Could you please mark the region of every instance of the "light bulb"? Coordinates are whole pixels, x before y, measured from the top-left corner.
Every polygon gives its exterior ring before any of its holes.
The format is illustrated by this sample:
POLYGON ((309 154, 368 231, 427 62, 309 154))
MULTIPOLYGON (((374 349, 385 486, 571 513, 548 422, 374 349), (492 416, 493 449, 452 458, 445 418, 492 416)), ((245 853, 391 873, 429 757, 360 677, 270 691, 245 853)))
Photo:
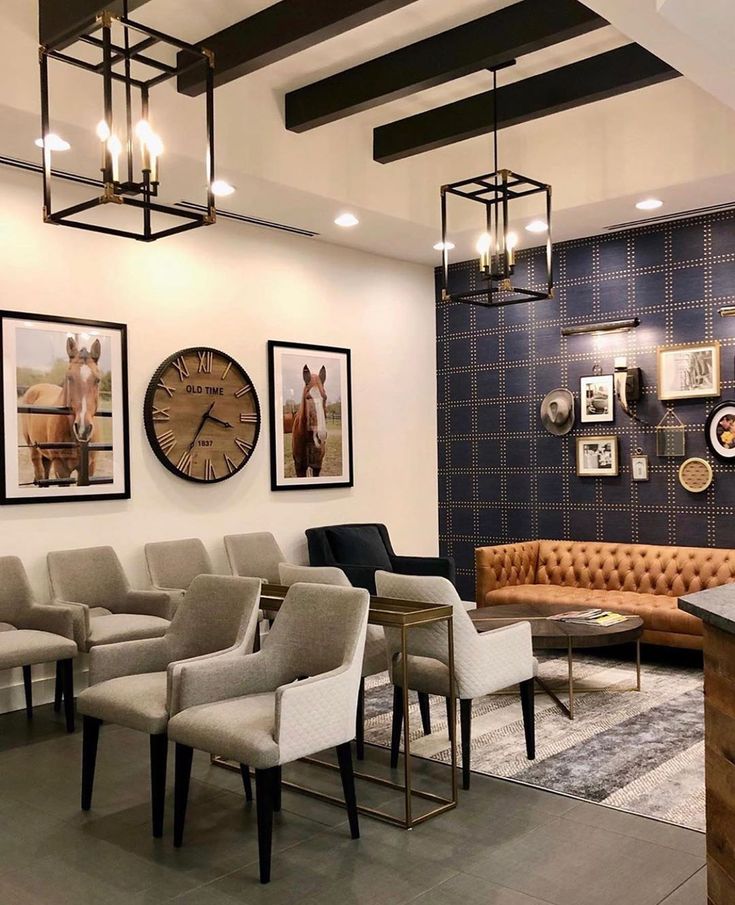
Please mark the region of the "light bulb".
POLYGON ((151 131, 146 138, 146 143, 148 147, 150 154, 155 157, 161 156, 164 151, 164 146, 162 140, 155 132, 151 131))
POLYGON ((481 255, 485 255, 490 249, 492 241, 490 234, 486 232, 481 234, 476 243, 476 251, 481 255))
POLYGON ((119 182, 119 156, 122 151, 122 144, 118 136, 112 134, 107 141, 107 147, 110 154, 112 165, 112 178, 113 182, 119 182))
POLYGON ((108 125, 105 120, 101 120, 98 124, 96 128, 96 133, 101 142, 105 142, 109 139, 110 135, 110 130, 108 125))
POLYGON ((136 125, 135 130, 135 134, 142 142, 145 141, 153 134, 150 125, 147 120, 141 119, 136 125))
POLYGON ((513 251, 517 247, 519 240, 517 233, 513 232, 509 232, 506 237, 506 247, 508 251, 513 251))
POLYGON ((50 151, 65 151, 70 149, 70 144, 55 133, 48 133, 45 138, 39 138, 35 140, 35 145, 40 148, 44 148, 50 151))
POLYGON ((357 217, 351 213, 346 212, 335 218, 334 223, 339 226, 347 228, 358 225, 359 221, 357 217))

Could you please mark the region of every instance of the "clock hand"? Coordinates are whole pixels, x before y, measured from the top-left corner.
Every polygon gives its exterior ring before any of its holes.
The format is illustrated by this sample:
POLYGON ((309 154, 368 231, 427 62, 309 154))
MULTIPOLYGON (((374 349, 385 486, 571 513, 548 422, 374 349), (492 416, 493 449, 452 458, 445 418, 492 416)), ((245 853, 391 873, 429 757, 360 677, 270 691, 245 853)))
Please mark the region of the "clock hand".
POLYGON ((212 403, 203 415, 200 421, 199 425, 195 434, 192 440, 189 445, 188 449, 192 450, 198 437, 202 430, 206 422, 215 403, 213 401, 212 403))
POLYGON ((209 414, 207 419, 217 423, 227 428, 232 428, 232 425, 228 422, 218 418, 210 414, 209 414))

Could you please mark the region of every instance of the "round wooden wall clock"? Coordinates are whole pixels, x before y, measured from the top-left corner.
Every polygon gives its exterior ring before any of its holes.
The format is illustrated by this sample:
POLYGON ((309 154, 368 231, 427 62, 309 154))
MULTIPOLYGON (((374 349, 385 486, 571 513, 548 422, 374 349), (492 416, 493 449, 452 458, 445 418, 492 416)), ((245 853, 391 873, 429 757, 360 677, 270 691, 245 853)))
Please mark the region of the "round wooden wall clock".
POLYGON ((258 441, 261 422, 260 404, 252 382, 243 368, 229 355, 209 347, 194 347, 181 350, 170 356, 159 366, 149 384, 144 401, 144 420, 146 432, 154 453, 166 468, 181 478, 202 483, 218 482, 233 476, 247 464, 258 441))

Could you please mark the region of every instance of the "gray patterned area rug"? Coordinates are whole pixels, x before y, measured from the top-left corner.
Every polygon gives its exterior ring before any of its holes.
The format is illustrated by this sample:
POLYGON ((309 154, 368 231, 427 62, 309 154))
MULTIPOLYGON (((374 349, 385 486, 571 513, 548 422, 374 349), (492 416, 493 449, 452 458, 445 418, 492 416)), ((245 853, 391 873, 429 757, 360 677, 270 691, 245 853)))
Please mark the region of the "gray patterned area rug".
MULTIPOLYGON (((579 693, 575 698, 575 719, 571 722, 543 692, 536 695, 536 760, 526 760, 519 694, 488 695, 473 702, 472 739, 472 771, 509 778, 696 829, 705 828, 703 679, 701 667, 643 663, 642 691, 579 693)), ((448 763, 450 759, 445 699, 431 697, 432 734, 424 738, 415 695, 411 710, 412 750, 416 755, 448 763)), ((366 679, 366 741, 390 747, 392 689, 387 674, 366 679)), ((634 683, 634 664, 580 654, 575 659, 575 683, 601 689, 630 688, 634 683)), ((566 658, 541 655, 539 674, 553 686, 566 683, 566 658)))

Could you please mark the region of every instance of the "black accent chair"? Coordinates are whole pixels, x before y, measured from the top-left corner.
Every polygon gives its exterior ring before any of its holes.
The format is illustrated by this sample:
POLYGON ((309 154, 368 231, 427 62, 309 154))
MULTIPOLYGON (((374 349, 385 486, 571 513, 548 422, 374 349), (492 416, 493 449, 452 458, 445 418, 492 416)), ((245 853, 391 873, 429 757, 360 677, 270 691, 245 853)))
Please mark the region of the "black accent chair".
POLYGON ((365 588, 372 594, 376 594, 375 575, 376 570, 391 571, 401 574, 441 576, 455 583, 455 561, 449 557, 400 556, 395 554, 385 525, 378 523, 357 523, 310 528, 306 530, 310 562, 311 566, 334 566, 343 570, 353 586, 365 588))

